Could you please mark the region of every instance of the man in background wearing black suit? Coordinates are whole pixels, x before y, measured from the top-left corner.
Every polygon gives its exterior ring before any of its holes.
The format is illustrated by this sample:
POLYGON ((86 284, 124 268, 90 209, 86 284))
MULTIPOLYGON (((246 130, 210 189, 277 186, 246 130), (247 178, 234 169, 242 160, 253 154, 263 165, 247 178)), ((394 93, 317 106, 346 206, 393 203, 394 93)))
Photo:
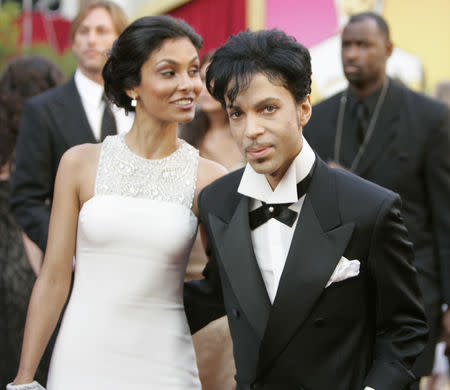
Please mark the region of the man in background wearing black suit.
POLYGON ((439 336, 441 312, 441 303, 450 303, 450 145, 449 110, 442 104, 412 91, 386 75, 386 62, 392 51, 388 25, 382 17, 374 13, 362 13, 352 17, 344 29, 342 36, 342 59, 345 75, 349 83, 349 88, 313 107, 312 119, 305 128, 305 136, 319 156, 334 166, 339 166, 349 170, 366 179, 399 193, 403 203, 402 213, 415 249, 415 266, 419 273, 419 282, 422 289, 430 330, 429 342, 423 353, 416 361, 413 371, 417 376, 429 375, 433 367, 434 348, 439 336))
POLYGON ((25 104, 19 128, 16 150, 16 165, 12 180, 11 203, 13 212, 17 220, 29 237, 44 251, 46 246, 51 205, 55 178, 60 159, 66 150, 73 146, 84 143, 94 143, 102 140, 106 135, 127 130, 131 127, 132 118, 125 115, 124 111, 110 106, 103 98, 103 81, 101 73, 106 58, 106 54, 115 40, 127 24, 127 18, 122 9, 113 2, 105 1, 96 1, 83 8, 73 22, 71 28, 72 50, 78 65, 74 76, 64 84, 32 98, 25 104))

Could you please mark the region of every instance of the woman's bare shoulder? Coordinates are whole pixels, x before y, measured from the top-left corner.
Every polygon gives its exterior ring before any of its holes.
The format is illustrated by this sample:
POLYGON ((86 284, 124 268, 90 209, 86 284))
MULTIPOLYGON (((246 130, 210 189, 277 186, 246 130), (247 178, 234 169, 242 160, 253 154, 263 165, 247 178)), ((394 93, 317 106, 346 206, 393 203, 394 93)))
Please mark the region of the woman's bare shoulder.
POLYGON ((198 173, 197 182, 197 190, 200 191, 206 186, 221 177, 225 175, 229 172, 225 167, 218 163, 208 159, 202 158, 204 157, 199 157, 198 173))
POLYGON ((101 148, 101 144, 81 144, 68 149, 63 155, 60 161, 58 169, 58 176, 62 176, 69 180, 77 183, 91 171, 97 164, 101 148))
POLYGON ((93 144, 87 143, 74 146, 67 150, 63 155, 61 159, 60 164, 68 167, 77 168, 81 168, 88 165, 91 165, 93 161, 97 161, 101 150, 101 144, 93 144))

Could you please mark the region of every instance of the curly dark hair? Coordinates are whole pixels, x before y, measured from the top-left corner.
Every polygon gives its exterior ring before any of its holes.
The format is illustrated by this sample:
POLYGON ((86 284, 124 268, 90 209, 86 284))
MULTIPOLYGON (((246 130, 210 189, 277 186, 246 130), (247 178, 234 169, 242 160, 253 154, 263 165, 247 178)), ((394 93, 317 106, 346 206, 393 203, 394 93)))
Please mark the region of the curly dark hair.
POLYGON ((64 76, 60 69, 48 59, 38 56, 21 56, 11 60, 6 66, 0 78, 0 167, 4 166, 7 162, 11 161, 16 141, 17 133, 23 106, 27 99, 57 85, 61 84, 64 80, 64 76))
POLYGON ((206 75, 206 86, 211 95, 219 101, 225 109, 225 96, 232 104, 238 93, 246 89, 256 73, 264 73, 270 81, 279 83, 290 91, 296 102, 301 102, 311 91, 311 59, 308 49, 291 37, 286 35, 283 31, 275 29, 254 32, 249 30, 231 36, 224 45, 215 52, 206 75))
POLYGON ((147 60, 152 52, 160 48, 166 39, 188 38, 197 49, 201 48, 203 41, 201 37, 185 22, 167 15, 162 15, 158 16, 149 16, 138 19, 127 27, 114 43, 107 61, 103 69, 104 88, 106 97, 119 107, 124 108, 126 112, 135 111, 134 107, 131 106, 131 100, 125 91, 133 88, 139 85, 141 81, 141 70, 142 66, 147 60))

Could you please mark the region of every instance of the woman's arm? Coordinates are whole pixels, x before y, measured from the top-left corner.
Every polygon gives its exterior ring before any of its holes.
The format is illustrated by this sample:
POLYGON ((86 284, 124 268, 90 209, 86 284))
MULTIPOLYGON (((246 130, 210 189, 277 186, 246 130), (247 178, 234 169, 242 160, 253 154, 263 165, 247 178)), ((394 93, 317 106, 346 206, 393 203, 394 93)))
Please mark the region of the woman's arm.
POLYGON ((227 169, 218 163, 201 157, 199 157, 199 162, 198 169, 196 186, 193 204, 192 210, 198 217, 198 197, 199 193, 203 190, 203 188, 210 184, 214 181, 228 173, 229 173, 227 169))
MULTIPOLYGON (((203 272, 204 279, 196 280, 185 283, 184 294, 184 299, 185 309, 191 332, 194 333, 209 323, 225 314, 221 292, 219 276, 215 260, 211 258, 208 246, 208 240, 204 225, 200 219, 199 230, 202 242, 207 256, 209 260, 203 272)), ((193 204, 193 211, 199 217, 199 209, 198 205, 199 199, 199 195, 202 189, 228 172, 223 166, 210 160, 200 158, 195 196, 193 204)))
POLYGON ((38 276, 43 260, 43 253, 39 247, 27 236, 25 232, 22 232, 22 238, 25 250, 28 257, 29 263, 35 275, 38 276))
POLYGON ((70 287, 74 252, 75 248, 78 215, 80 207, 79 192, 79 179, 80 165, 83 161, 76 147, 65 153, 60 162, 55 183, 55 188, 49 230, 49 238, 42 268, 33 289, 28 309, 26 324, 19 368, 14 384, 30 383, 33 379, 35 372, 43 353, 59 319, 63 306, 67 299, 70 287))

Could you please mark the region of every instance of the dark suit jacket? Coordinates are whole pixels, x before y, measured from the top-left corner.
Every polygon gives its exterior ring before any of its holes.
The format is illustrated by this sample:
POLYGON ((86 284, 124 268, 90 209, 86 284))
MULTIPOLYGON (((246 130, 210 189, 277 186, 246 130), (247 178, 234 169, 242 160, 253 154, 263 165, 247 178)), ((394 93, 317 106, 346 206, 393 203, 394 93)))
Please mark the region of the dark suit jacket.
MULTIPOLYGON (((399 83, 391 80, 389 90, 379 116, 374 133, 355 173, 364 178, 400 194, 403 205, 402 214, 415 250, 415 266, 419 272, 425 303, 430 304, 444 302, 450 304, 450 129, 449 110, 445 105, 410 90, 399 83)), ((313 107, 311 121, 304 129, 305 136, 312 147, 325 161, 332 160, 339 104, 342 92, 313 107)))
POLYGON ((93 143, 97 142, 92 132, 73 78, 59 87, 51 89, 28 100, 24 106, 18 133, 15 168, 12 180, 11 203, 13 212, 17 220, 29 237, 44 251, 46 247, 50 214, 55 178, 60 159, 66 150, 73 146, 84 143, 93 143))
POLYGON ((346 172, 329 168, 319 160, 304 202, 274 303, 270 303, 252 247, 248 218, 249 198, 237 193, 242 170, 227 175, 204 189, 199 198, 201 220, 207 231, 210 260, 204 271, 205 279, 191 282, 185 286, 185 304, 188 319, 193 333, 225 312, 228 316, 234 347, 238 389, 362 390, 365 385, 381 390, 402 390, 414 379, 408 368, 422 349, 427 337, 427 329, 414 267, 412 247, 400 215, 400 198, 393 193, 346 172), (360 272, 358 276, 324 287, 342 256, 360 261, 360 272))

